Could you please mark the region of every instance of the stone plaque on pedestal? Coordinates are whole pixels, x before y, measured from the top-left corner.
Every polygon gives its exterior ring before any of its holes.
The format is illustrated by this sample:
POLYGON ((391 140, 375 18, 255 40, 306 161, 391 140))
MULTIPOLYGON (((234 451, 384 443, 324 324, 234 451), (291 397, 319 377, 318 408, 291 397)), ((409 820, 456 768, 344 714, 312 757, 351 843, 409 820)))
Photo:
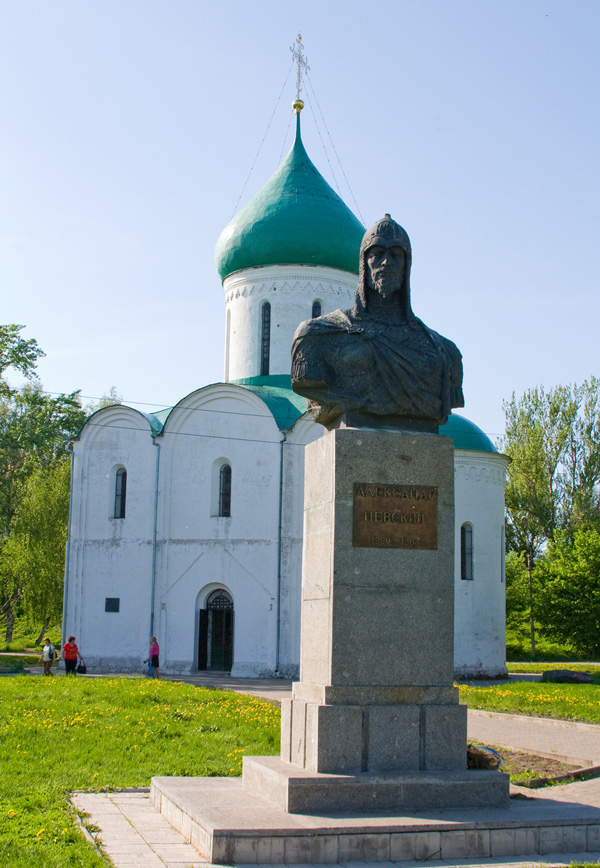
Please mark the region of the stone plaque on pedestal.
POLYGON ((287 811, 342 810, 390 810, 507 804, 507 775, 466 771, 466 707, 458 704, 458 690, 453 685, 454 527, 453 440, 427 433, 343 428, 330 431, 306 448, 305 508, 300 681, 294 684, 292 698, 282 703, 281 758, 249 758, 244 761, 244 786, 287 811), (375 533, 356 531, 357 521, 379 526, 375 533), (384 530, 393 523, 401 532, 384 530), (357 512, 357 495, 363 502, 357 512))
POLYGON ((353 531, 352 544, 356 546, 382 548, 437 549, 437 541, 438 489, 433 486, 388 485, 369 482, 354 483, 353 498, 353 531))

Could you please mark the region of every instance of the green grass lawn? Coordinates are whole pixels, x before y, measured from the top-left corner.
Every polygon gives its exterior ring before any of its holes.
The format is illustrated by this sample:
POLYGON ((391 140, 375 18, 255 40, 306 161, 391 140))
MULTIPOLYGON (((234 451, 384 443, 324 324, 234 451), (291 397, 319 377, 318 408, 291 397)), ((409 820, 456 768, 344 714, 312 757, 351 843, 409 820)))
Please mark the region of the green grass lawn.
POLYGON ((595 684, 584 685, 522 682, 488 686, 477 686, 459 685, 460 701, 472 708, 507 713, 564 719, 600 724, 600 687, 595 684))
MULTIPOLYGON (((517 630, 508 628, 506 632, 506 647, 507 659, 517 661, 531 659, 531 648, 528 624, 523 624, 521 628, 517 630)), ((578 656, 571 647, 553 642, 541 634, 538 626, 536 633, 536 659, 546 661, 566 661, 574 659, 578 656)))
POLYGON ((20 672, 22 673, 25 666, 37 665, 40 655, 22 654, 9 653, 11 654, 0 653, 0 673, 11 673, 15 674, 20 672))
POLYGON ((587 672, 593 675, 600 675, 600 663, 560 662, 554 662, 546 663, 525 662, 517 663, 507 663, 507 668, 509 673, 541 673, 546 671, 564 669, 587 672))
MULTIPOLYGON (((0 867, 7 868, 99 868, 108 864, 83 837, 69 808, 68 795, 71 790, 97 791, 149 785, 152 775, 240 775, 243 755, 274 755, 279 751, 279 709, 251 697, 178 683, 137 678, 51 678, 18 676, 0 678, 0 867)), ((600 723, 600 686, 520 683, 495 686, 460 686, 461 701, 475 708, 600 723)))
POLYGON ((4 868, 90 868, 108 865, 82 836, 69 809, 68 793, 73 790, 111 790, 122 787, 148 786, 153 775, 239 776, 243 755, 271 755, 279 752, 279 710, 268 703, 237 694, 165 681, 122 678, 109 679, 24 677, 18 676, 0 679, 0 865, 4 868))
MULTIPOLYGON (((30 622, 25 616, 15 617, 12 641, 6 644, 4 629, 0 634, 0 651, 33 651, 37 649, 41 649, 41 643, 37 646, 34 644, 42 631, 42 622, 30 622)), ((45 634, 57 648, 60 648, 61 642, 61 623, 49 626, 45 634)))

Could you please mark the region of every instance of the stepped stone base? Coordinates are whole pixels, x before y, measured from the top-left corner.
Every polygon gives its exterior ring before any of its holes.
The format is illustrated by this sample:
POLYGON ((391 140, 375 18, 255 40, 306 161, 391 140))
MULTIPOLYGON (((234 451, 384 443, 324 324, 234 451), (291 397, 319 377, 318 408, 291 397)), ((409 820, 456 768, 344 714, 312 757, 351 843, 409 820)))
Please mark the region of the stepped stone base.
POLYGON ((420 771, 447 771, 464 769, 467 734, 467 707, 458 703, 458 691, 454 688, 411 687, 325 688, 303 683, 293 684, 293 698, 282 700, 281 759, 312 772, 354 775, 367 771, 373 774, 401 774, 420 771), (343 696, 349 694, 359 702, 314 702, 298 698, 310 691, 343 696), (377 702, 382 694, 391 694, 386 703, 377 702), (410 702, 415 694, 424 702, 410 702), (426 701, 429 696, 438 701, 426 701))
POLYGON ((301 815, 286 813, 247 791, 239 778, 176 778, 158 777, 151 780, 151 801, 173 826, 184 835, 207 861, 216 864, 259 863, 332 863, 415 860, 451 860, 488 857, 510 857, 552 853, 595 852, 600 850, 600 808, 554 801, 551 797, 512 801, 504 808, 470 808, 420 811, 399 817, 395 812, 373 811, 368 813, 326 812, 301 815))
POLYGON ((267 801, 280 810, 298 814, 319 811, 350 811, 355 812, 390 811, 401 812, 427 809, 479 807, 507 807, 509 802, 509 778, 506 774, 490 771, 418 771, 389 774, 362 773, 345 775, 315 773, 282 761, 279 757, 244 757, 243 785, 247 792, 267 801))

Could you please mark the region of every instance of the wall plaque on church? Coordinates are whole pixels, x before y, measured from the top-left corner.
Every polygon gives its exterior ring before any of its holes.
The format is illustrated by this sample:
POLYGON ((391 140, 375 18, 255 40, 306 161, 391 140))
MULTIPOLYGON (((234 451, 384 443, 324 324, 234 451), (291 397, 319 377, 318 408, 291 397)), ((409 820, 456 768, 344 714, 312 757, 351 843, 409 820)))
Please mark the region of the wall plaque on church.
POLYGON ((396 548, 431 550, 437 548, 438 504, 438 488, 434 486, 416 485, 397 485, 355 482, 353 488, 353 545, 359 547, 396 548))

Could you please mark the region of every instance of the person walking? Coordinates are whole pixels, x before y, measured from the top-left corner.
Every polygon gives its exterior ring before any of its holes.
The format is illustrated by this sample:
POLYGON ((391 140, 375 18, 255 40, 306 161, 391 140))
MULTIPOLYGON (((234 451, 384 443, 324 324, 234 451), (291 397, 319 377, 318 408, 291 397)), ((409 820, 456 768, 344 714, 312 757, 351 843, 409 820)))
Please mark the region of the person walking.
POLYGON ((63 647, 63 658, 65 662, 66 675, 70 674, 75 675, 77 674, 77 661, 78 657, 83 663, 83 658, 79 652, 78 647, 75 643, 75 636, 70 636, 67 643, 63 647))
POLYGON ((49 638, 45 637, 44 644, 40 658, 38 662, 43 662, 44 672, 44 676, 53 676, 51 668, 56 657, 56 651, 49 638))
POLYGON ((153 677, 159 679, 159 646, 156 637, 152 635, 151 640, 151 644, 149 654, 150 664, 152 668, 153 677))

